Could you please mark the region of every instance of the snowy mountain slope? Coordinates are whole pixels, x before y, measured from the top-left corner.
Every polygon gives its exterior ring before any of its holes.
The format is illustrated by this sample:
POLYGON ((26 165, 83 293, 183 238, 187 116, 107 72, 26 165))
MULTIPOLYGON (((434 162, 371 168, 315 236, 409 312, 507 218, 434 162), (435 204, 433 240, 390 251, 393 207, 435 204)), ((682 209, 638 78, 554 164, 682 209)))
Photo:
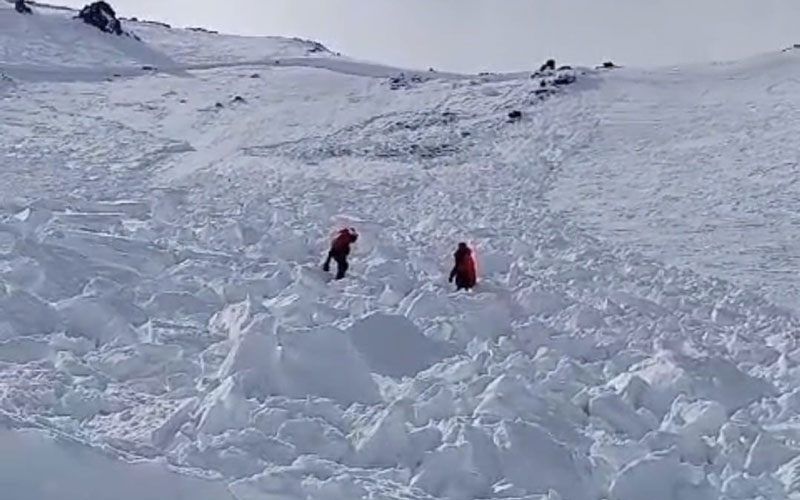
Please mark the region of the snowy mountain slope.
MULTIPOLYGON (((561 188, 592 155, 613 155, 607 141, 617 129, 601 129, 602 96, 664 81, 679 96, 696 81, 715 89, 729 84, 711 69, 687 69, 683 74, 580 71, 578 83, 557 89, 527 75, 471 76, 410 73, 329 56, 295 54, 288 62, 276 48, 291 43, 267 39, 257 56, 279 60, 247 61, 256 41, 129 23, 145 45, 129 51, 156 53, 176 63, 166 71, 143 71, 129 52, 107 55, 109 38, 88 32, 77 54, 60 56, 54 44, 32 53, 30 63, 8 56, 0 66, 14 80, 0 94, 0 200, 0 411, 17 426, 46 427, 123 456, 166 462, 187 475, 211 475, 226 483, 235 499, 441 498, 688 499, 790 498, 797 493, 797 317, 757 294, 597 239, 557 203, 561 188), (341 224, 355 224, 361 232, 348 280, 332 282, 318 269, 331 230, 341 224), (482 281, 473 293, 454 293, 446 278, 455 244, 464 238, 477 246, 482 281), (522 120, 508 121, 510 110, 522 110, 522 120), (80 61, 99 60, 90 72, 80 61)), ((39 11, 40 22, 66 37, 78 29, 66 15, 39 11)), ((0 22, 24 37, 20 17, 3 7, 0 22)), ((715 147, 718 121, 698 130, 715 147)), ((755 64, 740 69, 771 77, 755 64)))
POLYGON ((586 96, 585 105, 598 124, 596 139, 586 153, 572 160, 574 166, 562 175, 552 196, 555 207, 579 218, 594 233, 631 246, 668 262, 684 262, 709 274, 721 276, 765 291, 772 299, 796 310, 800 293, 797 284, 798 233, 797 176, 799 151, 795 141, 800 117, 796 102, 800 84, 800 51, 794 50, 737 63, 653 73, 630 71, 586 96))

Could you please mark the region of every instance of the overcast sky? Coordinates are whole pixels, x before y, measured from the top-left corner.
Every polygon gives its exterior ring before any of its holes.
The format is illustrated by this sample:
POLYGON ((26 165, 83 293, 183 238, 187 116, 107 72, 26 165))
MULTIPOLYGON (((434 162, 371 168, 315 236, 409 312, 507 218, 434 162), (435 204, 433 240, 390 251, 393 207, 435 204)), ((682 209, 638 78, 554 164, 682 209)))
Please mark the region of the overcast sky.
MULTIPOLYGON (((596 64, 606 60, 637 66, 657 66, 713 60, 728 60, 780 49, 800 41, 800 0, 216 0, 109 0, 120 15, 162 20, 178 26, 202 26, 229 33, 297 36, 318 40, 332 49, 354 57, 403 66, 469 72, 522 70, 537 65, 550 56, 565 64, 596 64)), ((53 0, 76 7, 82 6, 89 0, 53 0)))

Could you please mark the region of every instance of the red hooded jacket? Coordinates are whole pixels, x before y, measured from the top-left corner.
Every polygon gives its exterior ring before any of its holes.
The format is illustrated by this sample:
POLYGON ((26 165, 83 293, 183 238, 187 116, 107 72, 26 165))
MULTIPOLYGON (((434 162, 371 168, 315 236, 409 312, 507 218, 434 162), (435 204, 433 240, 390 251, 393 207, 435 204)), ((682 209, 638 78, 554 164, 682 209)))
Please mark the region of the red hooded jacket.
POLYGON ((475 285, 476 281, 476 267, 472 252, 466 245, 460 246, 454 254, 455 264, 450 274, 451 279, 455 277, 457 281, 457 284, 467 287, 471 287, 475 285))
POLYGON ((341 229, 332 242, 331 247, 331 252, 337 254, 348 255, 350 251, 350 245, 356 242, 358 238, 357 234, 354 230, 346 229, 341 229))

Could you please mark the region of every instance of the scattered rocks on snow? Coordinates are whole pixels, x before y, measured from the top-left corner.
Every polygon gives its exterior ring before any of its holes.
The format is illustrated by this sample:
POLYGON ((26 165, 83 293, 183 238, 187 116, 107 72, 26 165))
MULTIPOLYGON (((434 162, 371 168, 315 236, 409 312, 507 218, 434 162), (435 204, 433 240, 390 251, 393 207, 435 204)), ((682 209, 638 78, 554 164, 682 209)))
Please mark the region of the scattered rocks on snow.
POLYGON ((15 3, 15 9, 18 13, 25 14, 32 14, 32 11, 30 7, 26 4, 25 0, 16 0, 15 3))
POLYGON ((120 21, 117 17, 113 8, 106 1, 98 1, 84 7, 79 13, 77 17, 86 23, 97 28, 106 33, 114 34, 120 36, 125 34, 120 21))
POLYGON ((330 53, 330 51, 327 47, 320 43, 316 41, 303 39, 301 38, 295 37, 291 40, 298 42, 306 47, 306 53, 310 54, 319 53, 330 53))
POLYGON ((189 31, 204 33, 209 34, 217 34, 220 32, 213 30, 208 29, 201 27, 188 27, 190 28, 185 28, 189 31))
POLYGON ((424 79, 418 75, 407 75, 406 73, 402 73, 398 76, 390 78, 390 86, 391 90, 395 90, 406 89, 411 88, 416 85, 424 82, 424 79))

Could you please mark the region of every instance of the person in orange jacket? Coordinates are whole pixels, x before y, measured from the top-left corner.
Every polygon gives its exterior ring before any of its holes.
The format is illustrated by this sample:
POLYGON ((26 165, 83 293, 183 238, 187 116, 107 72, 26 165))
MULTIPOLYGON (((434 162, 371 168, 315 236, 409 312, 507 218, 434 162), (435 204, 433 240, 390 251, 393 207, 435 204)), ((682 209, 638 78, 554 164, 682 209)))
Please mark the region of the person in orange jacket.
POLYGON ((455 279, 457 290, 465 289, 468 290, 474 287, 476 283, 476 268, 472 250, 468 247, 466 243, 462 242, 458 244, 458 248, 454 254, 455 264, 449 276, 449 283, 455 279))
POLYGON ((344 278, 349 266, 347 261, 350 251, 350 245, 356 242, 358 238, 358 234, 354 228, 350 227, 339 231, 333 240, 328 254, 323 266, 324 272, 329 272, 331 259, 337 263, 337 273, 335 277, 338 280, 344 278))

